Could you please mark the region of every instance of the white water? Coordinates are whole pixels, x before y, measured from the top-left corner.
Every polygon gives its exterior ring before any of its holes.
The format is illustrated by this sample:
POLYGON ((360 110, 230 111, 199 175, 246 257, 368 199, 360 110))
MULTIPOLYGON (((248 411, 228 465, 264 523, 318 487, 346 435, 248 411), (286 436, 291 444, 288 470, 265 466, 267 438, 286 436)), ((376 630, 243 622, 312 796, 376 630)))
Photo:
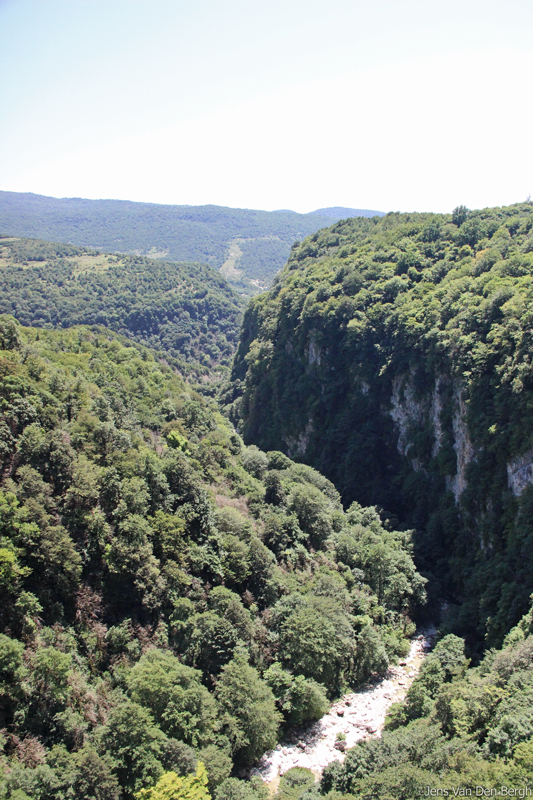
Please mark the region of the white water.
POLYGON ((328 714, 312 725, 300 730, 293 742, 280 744, 274 749, 264 754, 251 771, 250 775, 258 775, 274 789, 280 776, 289 769, 296 766, 311 769, 318 778, 325 766, 335 760, 342 761, 345 757, 343 752, 335 747, 338 734, 345 734, 345 748, 353 747, 358 740, 370 737, 380 737, 386 714, 391 704, 403 700, 408 689, 417 675, 426 653, 430 648, 435 632, 433 628, 424 631, 412 641, 408 656, 398 666, 390 667, 383 678, 368 681, 360 690, 346 695, 332 705, 328 714))

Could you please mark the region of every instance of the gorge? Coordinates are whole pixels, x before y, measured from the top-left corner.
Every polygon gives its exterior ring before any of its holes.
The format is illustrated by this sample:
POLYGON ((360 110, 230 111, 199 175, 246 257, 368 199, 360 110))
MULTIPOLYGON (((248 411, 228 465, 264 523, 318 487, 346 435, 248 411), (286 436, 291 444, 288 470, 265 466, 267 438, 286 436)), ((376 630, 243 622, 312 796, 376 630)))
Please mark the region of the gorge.
POLYGON ((530 605, 532 552, 528 513, 531 496, 533 418, 530 409, 531 375, 531 271, 533 264, 532 207, 528 204, 470 212, 460 206, 453 215, 389 214, 382 218, 347 220, 311 236, 295 248, 271 291, 254 299, 247 309, 233 370, 233 387, 225 402, 247 440, 267 449, 275 447, 321 470, 335 483, 345 501, 380 505, 386 516, 418 531, 415 541, 419 565, 439 594, 452 603, 447 625, 470 639, 497 645, 530 605))

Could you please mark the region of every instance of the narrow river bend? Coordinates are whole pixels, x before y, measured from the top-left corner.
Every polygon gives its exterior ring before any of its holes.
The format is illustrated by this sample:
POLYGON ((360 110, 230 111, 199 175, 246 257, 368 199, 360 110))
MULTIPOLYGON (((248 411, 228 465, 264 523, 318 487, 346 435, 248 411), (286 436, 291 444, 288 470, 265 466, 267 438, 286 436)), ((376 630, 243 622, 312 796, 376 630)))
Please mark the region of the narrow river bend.
POLYGON ((273 750, 267 752, 250 771, 250 775, 259 775, 274 791, 279 781, 279 777, 292 767, 310 768, 318 779, 325 766, 335 760, 343 761, 344 753, 336 747, 338 734, 345 734, 345 749, 355 746, 356 742, 364 738, 381 736, 386 714, 391 705, 404 699, 407 691, 413 682, 427 653, 431 648, 436 631, 433 627, 422 631, 412 640, 408 656, 397 666, 391 666, 383 678, 368 680, 359 690, 346 695, 332 705, 328 714, 315 723, 299 730, 290 742, 280 744, 273 750))

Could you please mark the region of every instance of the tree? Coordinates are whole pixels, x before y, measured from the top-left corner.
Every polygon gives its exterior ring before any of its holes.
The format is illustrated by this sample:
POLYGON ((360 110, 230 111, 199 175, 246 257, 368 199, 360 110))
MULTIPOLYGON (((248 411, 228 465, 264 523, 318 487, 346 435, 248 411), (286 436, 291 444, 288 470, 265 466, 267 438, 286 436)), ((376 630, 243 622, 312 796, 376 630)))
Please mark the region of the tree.
POLYGON ((247 446, 242 455, 244 468, 252 475, 259 480, 261 480, 268 466, 268 458, 266 454, 254 445, 247 446))
POLYGON ((215 800, 268 800, 269 793, 267 788, 260 778, 256 777, 252 777, 252 779, 246 781, 235 778, 228 778, 218 787, 215 796, 215 800))
POLYGON ((209 743, 212 739, 216 720, 216 709, 214 699, 200 682, 201 672, 184 665, 171 653, 152 648, 145 653, 127 676, 127 683, 132 699, 149 710, 153 715, 156 722, 167 735, 196 747, 209 743))
POLYGON ((136 800, 212 800, 207 787, 207 773, 204 765, 199 761, 195 774, 182 777, 173 772, 167 772, 161 777, 153 788, 147 789, 142 789, 134 795, 136 800))
POLYGON ((223 666, 232 658, 239 641, 239 633, 230 621, 211 611, 195 615, 189 620, 191 628, 190 639, 185 655, 186 661, 201 670, 205 679, 218 674, 223 666))
POLYGON ((271 688, 276 698, 278 707, 288 724, 299 726, 308 721, 317 720, 327 713, 329 704, 323 687, 312 679, 307 679, 302 675, 294 675, 283 669, 278 662, 274 662, 264 674, 264 679, 271 688))
POLYGON ((159 779, 163 772, 161 759, 167 738, 163 732, 155 725, 153 717, 145 708, 131 701, 125 701, 111 710, 107 723, 97 730, 96 741, 97 751, 102 755, 108 755, 114 762, 113 770, 118 780, 126 798, 131 798, 142 786, 159 779))
POLYGON ((307 485, 297 486, 293 490, 288 501, 288 510, 296 515, 301 530, 307 535, 312 546, 318 549, 322 548, 333 532, 330 513, 329 503, 320 490, 308 483, 307 485))
POLYGON ((3 727, 9 722, 16 704, 24 697, 22 682, 27 674, 23 659, 24 647, 22 643, 12 639, 4 634, 0 634, 0 698, 1 702, 0 723, 3 727))
POLYGON ((296 514, 289 514, 274 512, 268 515, 265 520, 264 539, 265 544, 277 555, 283 557, 286 552, 291 550, 304 542, 307 536, 300 528, 296 514))
POLYGON ((112 768, 108 759, 101 757, 91 746, 86 746, 75 754, 76 772, 73 787, 77 800, 120 800, 120 788, 116 777, 112 772, 112 768))
POLYGON ((281 717, 276 708, 275 699, 270 687, 260 678, 258 672, 248 664, 244 655, 239 655, 223 668, 216 687, 216 696, 219 704, 223 729, 230 741, 235 758, 243 764, 248 764, 276 745, 278 728, 281 717))
POLYGON ((388 656, 378 630, 370 625, 366 625, 357 636, 357 643, 353 676, 357 681, 361 681, 369 677, 372 673, 376 672, 381 674, 385 673, 389 664, 388 656))
POLYGON ((277 796, 281 800, 298 800, 304 792, 314 786, 315 780, 314 775, 310 769, 299 767, 293 767, 283 774, 280 781, 277 796))
POLYGON ((230 776, 233 766, 229 741, 220 735, 217 740, 217 744, 212 744, 205 747, 198 751, 199 760, 205 765, 208 777, 208 789, 213 794, 218 786, 230 776))
POLYGON ((19 327, 14 317, 10 315, 0 315, 0 350, 12 350, 18 348, 20 344, 19 327))
POLYGON ((252 635, 252 618, 250 612, 244 607, 240 598, 238 595, 225 587, 219 586, 212 589, 209 596, 209 602, 210 608, 230 622, 238 632, 241 639, 245 642, 249 642, 252 635))
POLYGON ((469 213, 469 209, 463 205, 459 205, 453 209, 452 216, 452 222, 459 227, 465 222, 469 213))
POLYGON ((444 675, 444 680, 449 683, 453 678, 463 674, 469 663, 465 656, 465 645, 464 640, 454 634, 449 634, 439 641, 421 669, 421 677, 424 675, 427 665, 435 661, 439 663, 444 675))
POLYGON ((280 655, 283 664, 295 673, 299 673, 324 685, 332 692, 339 688, 343 671, 349 664, 354 652, 354 631, 349 619, 344 610, 336 600, 331 597, 293 594, 288 598, 284 598, 274 607, 273 624, 279 637, 280 655))

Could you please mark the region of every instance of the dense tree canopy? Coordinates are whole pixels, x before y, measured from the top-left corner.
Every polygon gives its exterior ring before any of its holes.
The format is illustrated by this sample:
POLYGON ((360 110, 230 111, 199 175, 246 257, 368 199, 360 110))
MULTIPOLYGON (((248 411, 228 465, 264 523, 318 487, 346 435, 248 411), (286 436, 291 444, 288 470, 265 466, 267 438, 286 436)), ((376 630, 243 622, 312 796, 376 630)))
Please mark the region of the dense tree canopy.
MULTIPOLYGON (((424 603, 424 582, 413 565, 409 533, 395 533, 374 511, 355 506, 345 514, 334 486, 312 468, 296 464, 281 453, 247 448, 211 400, 204 400, 155 352, 102 328, 74 327, 57 331, 20 327, 12 317, 0 317, 0 403, 1 446, 0 455, 0 589, 2 605, 0 640, 0 726, 5 732, 1 767, 3 797, 21 799, 158 797, 175 784, 183 788, 199 762, 205 765, 210 794, 240 792, 231 771, 249 764, 276 743, 287 726, 320 718, 335 694, 405 654, 414 612, 424 603), (374 568, 371 554, 380 544, 386 556, 374 568)), ((247 800, 260 796, 247 783, 247 800)))
POLYGON ((227 366, 235 350, 243 302, 218 273, 203 264, 173 263, 134 256, 110 255, 71 245, 8 237, 0 239, 0 312, 14 315, 21 324, 50 328, 66 328, 81 324, 100 324, 142 343, 163 351, 168 359, 174 360, 184 374, 208 376, 211 382, 216 376, 217 368, 227 366))
MULTIPOLYGON (((377 504, 408 527, 416 528, 417 564, 432 580, 431 591, 450 602, 448 629, 467 635, 470 647, 481 647, 484 639, 497 646, 527 608, 533 585, 533 548, 530 522, 531 488, 527 475, 533 459, 533 417, 531 410, 533 347, 531 324, 533 309, 533 206, 529 203, 472 212, 459 205, 452 214, 388 214, 381 218, 345 220, 294 245, 290 258, 270 292, 254 299, 247 310, 226 402, 246 441, 267 449, 280 449, 313 465, 332 480, 348 506, 354 499, 365 505, 377 504)), ((369 547, 369 563, 356 565, 349 555, 349 543, 340 538, 338 544, 351 566, 376 571, 385 557, 384 542, 369 547)), ((370 582, 375 592, 387 592, 376 572, 370 582)), ((316 517, 314 539, 320 535, 320 519, 316 517)), ((306 514, 310 521, 313 507, 309 497, 306 514)), ((392 582, 404 580, 401 569, 392 582)))
POLYGON ((232 384, 222 396, 250 443, 248 447, 225 417, 181 376, 224 365, 232 349, 230 334, 221 339, 228 302, 237 318, 239 303, 210 283, 204 294, 171 265, 83 252, 72 246, 4 240, 5 307, 39 326, 24 329, 12 315, 0 316, 0 796, 4 800, 141 800, 266 800, 265 788, 243 776, 251 763, 297 727, 321 718, 334 697, 403 657, 430 588, 433 600, 449 600, 436 648, 427 657, 403 704, 392 707, 381 739, 365 739, 325 771, 319 786, 308 769, 290 769, 278 784, 277 800, 420 797, 420 787, 533 787, 533 621, 530 607, 532 547, 528 451, 533 448, 530 406, 531 205, 472 212, 459 205, 451 215, 388 215, 381 220, 347 220, 298 244, 274 291, 254 302, 246 317, 232 384), (338 487, 308 464, 293 462, 287 453, 322 466, 338 487), (187 344, 176 346, 176 322, 187 327, 187 344), (118 330, 75 325, 80 320, 109 324, 118 330), (89 316, 114 308, 112 322, 89 316), (377 500, 392 512, 363 504, 377 500))

